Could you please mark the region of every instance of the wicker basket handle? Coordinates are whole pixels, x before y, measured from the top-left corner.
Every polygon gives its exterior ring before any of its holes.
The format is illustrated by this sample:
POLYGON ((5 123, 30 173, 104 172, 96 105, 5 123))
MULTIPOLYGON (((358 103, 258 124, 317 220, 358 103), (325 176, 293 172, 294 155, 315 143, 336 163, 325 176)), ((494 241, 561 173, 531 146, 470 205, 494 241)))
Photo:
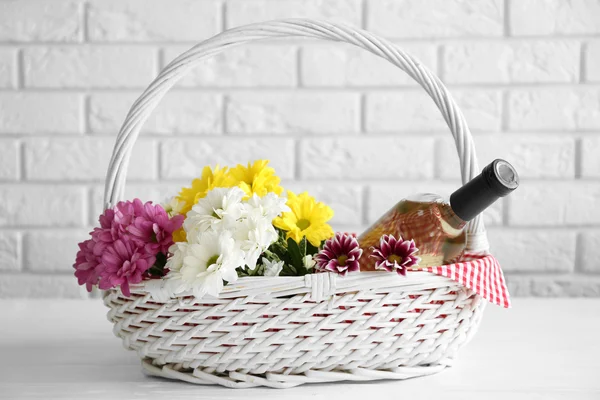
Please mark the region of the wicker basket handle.
MULTIPOLYGON (((477 162, 473 140, 463 115, 445 87, 437 77, 413 57, 401 50, 391 43, 368 32, 341 24, 308 19, 296 19, 266 22, 248 25, 228 30, 196 45, 182 54, 165 67, 132 106, 119 132, 107 172, 104 197, 105 207, 110 207, 116 203, 123 194, 130 154, 141 128, 167 91, 187 73, 204 59, 211 57, 231 47, 262 39, 282 37, 308 37, 353 44, 387 60, 404 71, 425 89, 441 112, 453 135, 460 160, 461 174, 463 184, 476 176, 480 171, 477 162)), ((481 215, 470 222, 467 228, 467 249, 475 251, 486 251, 488 246, 481 215)))

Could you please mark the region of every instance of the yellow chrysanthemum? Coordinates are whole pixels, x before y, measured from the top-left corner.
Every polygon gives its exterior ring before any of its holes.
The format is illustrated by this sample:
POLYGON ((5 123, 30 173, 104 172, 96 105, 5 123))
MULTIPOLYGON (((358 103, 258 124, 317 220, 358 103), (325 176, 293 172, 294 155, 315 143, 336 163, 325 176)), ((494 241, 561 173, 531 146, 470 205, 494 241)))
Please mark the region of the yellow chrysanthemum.
POLYGON ((305 192, 299 195, 295 195, 292 191, 288 191, 288 199, 287 204, 292 211, 283 213, 281 217, 277 217, 273 222, 274 226, 287 232, 287 237, 299 242, 305 237, 314 246, 318 247, 321 242, 334 236, 334 231, 327 223, 333 216, 333 210, 328 206, 321 202, 316 202, 316 200, 305 192))
POLYGON ((227 187, 239 186, 246 193, 247 197, 251 197, 254 193, 261 197, 265 196, 267 193, 272 192, 278 195, 282 193, 283 189, 279 184, 281 179, 275 175, 275 171, 272 167, 268 167, 269 160, 257 160, 252 164, 250 163, 246 166, 239 164, 234 168, 230 169, 227 174, 225 181, 227 187))
POLYGON ((184 215, 196 204, 199 199, 205 197, 209 191, 216 187, 231 187, 226 185, 227 168, 223 168, 215 167, 214 171, 209 167, 207 166, 203 168, 201 177, 193 180, 190 188, 183 187, 182 189, 177 197, 178 200, 183 202, 184 204, 181 209, 180 213, 184 215))
MULTIPOLYGON (((228 188, 238 186, 246 193, 246 199, 255 193, 261 197, 270 192, 276 193, 278 195, 282 193, 283 188, 279 186, 280 178, 275 175, 275 171, 272 167, 268 167, 269 160, 259 160, 252 163, 248 163, 247 167, 240 165, 232 169, 215 167, 214 170, 207 166, 203 168, 201 177, 193 180, 191 188, 183 187, 176 199, 178 203, 180 214, 186 215, 198 201, 206 196, 208 192, 215 188, 220 187, 228 188)), ((186 241, 186 233, 182 227, 173 233, 173 238, 175 242, 186 241)))

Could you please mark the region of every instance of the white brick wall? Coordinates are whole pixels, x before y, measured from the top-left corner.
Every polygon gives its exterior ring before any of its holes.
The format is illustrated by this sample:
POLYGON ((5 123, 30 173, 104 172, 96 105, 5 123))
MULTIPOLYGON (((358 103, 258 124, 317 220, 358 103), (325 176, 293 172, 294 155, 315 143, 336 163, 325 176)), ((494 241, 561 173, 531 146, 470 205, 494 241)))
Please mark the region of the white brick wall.
POLYGON ((549 83, 556 82, 575 83, 579 82, 580 62, 580 45, 579 41, 556 40, 550 41, 533 40, 529 41, 505 42, 478 42, 450 44, 444 48, 445 81, 449 84, 474 84, 487 83, 491 84, 506 83, 532 83, 536 82, 549 83))
POLYGON ((89 0, 86 14, 87 20, 87 34, 91 42, 139 42, 156 41, 160 42, 183 41, 190 41, 194 42, 198 39, 216 34, 221 30, 220 4, 219 0, 172 0, 168 1, 160 0, 89 0))
POLYGON ((23 49, 24 88, 144 88, 155 74, 156 49, 146 47, 93 45, 80 45, 82 46, 48 47, 30 47, 23 49))
MULTIPOLYGON (((0 0, 0 297, 79 297, 81 292, 71 274, 77 243, 94 224, 102 205, 102 181, 115 136, 132 102, 163 66, 193 44, 227 28, 268 19, 288 17, 314 17, 347 22, 385 36, 420 59, 448 85, 473 130, 481 165, 501 156, 513 162, 522 175, 522 187, 512 196, 496 203, 485 215, 493 250, 502 263, 514 296, 600 296, 600 2, 596 0, 478 0, 119 0, 0 0)), ((205 163, 233 163, 269 156, 289 189, 310 191, 336 209, 335 227, 342 230, 361 230, 403 196, 420 190, 448 194, 459 185, 458 160, 448 130, 432 102, 406 75, 374 56, 346 45, 295 39, 264 42, 234 49, 207 61, 180 82, 165 98, 148 122, 132 156, 126 196, 159 201, 182 185, 205 163)))

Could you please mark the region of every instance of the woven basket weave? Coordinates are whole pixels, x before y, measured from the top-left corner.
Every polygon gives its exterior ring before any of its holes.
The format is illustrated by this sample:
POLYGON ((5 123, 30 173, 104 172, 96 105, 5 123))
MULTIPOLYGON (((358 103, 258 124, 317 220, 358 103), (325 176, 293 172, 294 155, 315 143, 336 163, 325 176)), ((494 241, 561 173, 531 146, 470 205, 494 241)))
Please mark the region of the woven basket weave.
MULTIPOLYGON (((131 297, 125 297, 117 288, 104 292, 104 302, 109 308, 108 317, 126 348, 137 351, 148 374, 200 384, 218 384, 235 388, 262 386, 285 388, 305 383, 350 380, 404 379, 436 373, 451 365, 457 352, 476 333, 485 304, 477 294, 448 278, 426 272, 413 272, 404 277, 384 272, 368 272, 342 277, 325 273, 296 277, 245 277, 226 287, 219 298, 194 299, 189 292, 174 299, 156 300, 150 296, 147 285, 156 285, 158 281, 147 281, 131 287, 131 297)), ((479 173, 472 138, 462 114, 439 79, 412 57, 389 42, 365 31, 334 23, 304 19, 266 22, 228 30, 195 46, 178 57, 163 70, 132 106, 118 136, 107 175, 105 191, 105 208, 113 205, 122 197, 130 154, 142 126, 167 91, 183 76, 202 61, 229 48, 257 40, 287 36, 316 38, 351 43, 387 60, 407 73, 425 89, 440 110, 455 140, 460 162, 463 184, 479 173)), ((488 247, 483 224, 479 216, 467 225, 467 251, 486 252, 488 247)))

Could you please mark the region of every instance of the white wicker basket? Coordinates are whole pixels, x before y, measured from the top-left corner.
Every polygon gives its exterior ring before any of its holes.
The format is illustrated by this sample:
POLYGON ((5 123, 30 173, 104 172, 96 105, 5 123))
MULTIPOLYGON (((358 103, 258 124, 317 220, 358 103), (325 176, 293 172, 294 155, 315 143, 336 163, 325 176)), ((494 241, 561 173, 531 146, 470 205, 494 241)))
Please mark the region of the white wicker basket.
MULTIPOLYGON (((200 384, 217 384, 237 388, 260 386, 287 388, 310 382, 352 380, 403 379, 436 373, 451 365, 457 352, 476 332, 485 304, 477 294, 448 278, 426 272, 413 272, 404 277, 384 272, 371 272, 351 275, 343 278, 327 273, 295 277, 247 277, 227 286, 219 298, 208 297, 199 301, 188 294, 162 302, 153 300, 145 288, 149 281, 131 287, 131 297, 125 297, 117 288, 104 293, 104 302, 110 309, 108 317, 114 324, 114 333, 122 339, 125 347, 138 352, 144 369, 149 374, 200 384)), ((455 139, 464 184, 479 173, 472 138, 462 114, 439 79, 412 57, 385 40, 367 32, 339 24, 305 19, 267 22, 231 29, 199 44, 182 54, 165 68, 132 106, 118 136, 108 171, 105 192, 105 206, 110 207, 122 197, 130 153, 142 126, 163 96, 179 79, 205 59, 237 45, 272 37, 301 36, 351 43, 387 60, 407 73, 425 89, 442 113, 455 139)), ((468 251, 487 251, 487 240, 481 217, 467 225, 468 251)))

